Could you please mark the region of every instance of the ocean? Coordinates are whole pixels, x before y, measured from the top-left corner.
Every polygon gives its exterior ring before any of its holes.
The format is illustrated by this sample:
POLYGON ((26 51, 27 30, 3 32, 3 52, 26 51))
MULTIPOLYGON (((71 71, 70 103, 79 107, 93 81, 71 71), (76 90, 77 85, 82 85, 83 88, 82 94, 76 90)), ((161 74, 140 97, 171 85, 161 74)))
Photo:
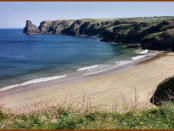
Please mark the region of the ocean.
POLYGON ((71 75, 74 73, 81 75, 97 73, 111 68, 117 66, 119 66, 130 63, 133 61, 146 57, 149 52, 148 50, 141 50, 124 48, 124 44, 114 44, 102 42, 97 39, 85 37, 78 37, 59 35, 28 35, 24 34, 22 29, 0 29, 0 89, 13 88, 18 86, 23 85, 45 81, 56 79, 65 78, 69 75, 71 75))

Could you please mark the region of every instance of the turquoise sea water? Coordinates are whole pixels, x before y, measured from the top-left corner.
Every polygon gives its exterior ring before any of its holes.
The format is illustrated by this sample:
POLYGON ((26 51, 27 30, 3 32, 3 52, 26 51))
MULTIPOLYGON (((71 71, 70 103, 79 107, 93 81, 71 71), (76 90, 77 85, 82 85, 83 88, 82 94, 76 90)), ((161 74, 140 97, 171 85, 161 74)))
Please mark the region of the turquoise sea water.
POLYGON ((96 39, 83 37, 78 37, 58 35, 27 35, 22 32, 22 29, 0 29, 0 87, 7 86, 7 85, 18 84, 30 80, 55 76, 62 75, 74 72, 81 72, 85 71, 90 73, 98 70, 102 70, 111 66, 129 61, 134 57, 138 55, 135 49, 127 49, 120 45, 119 44, 113 45, 109 43, 102 42, 96 39))

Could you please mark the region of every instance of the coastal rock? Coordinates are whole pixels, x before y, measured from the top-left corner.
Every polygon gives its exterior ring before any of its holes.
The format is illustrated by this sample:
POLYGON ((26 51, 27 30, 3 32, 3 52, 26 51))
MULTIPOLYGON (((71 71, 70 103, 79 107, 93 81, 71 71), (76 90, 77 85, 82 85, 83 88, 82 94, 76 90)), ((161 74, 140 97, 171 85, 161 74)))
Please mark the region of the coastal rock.
POLYGON ((158 106, 159 106, 166 103, 167 102, 174 102, 174 77, 172 77, 167 79, 166 79, 158 85, 158 86, 154 94, 150 100, 150 102, 158 106))
POLYGON ((36 34, 40 32, 37 27, 36 25, 32 24, 33 23, 29 20, 27 20, 26 23, 26 25, 24 29, 24 33, 29 34, 36 34))
POLYGON ((149 17, 145 18, 141 18, 123 19, 91 19, 69 20, 63 20, 49 21, 45 21, 41 22, 38 28, 34 25, 30 22, 32 21, 27 20, 26 25, 24 29, 24 33, 29 34, 34 34, 38 33, 43 34, 59 34, 77 36, 86 36, 95 38, 99 38, 101 41, 117 43, 122 43, 127 44, 127 48, 128 47, 138 48, 137 43, 141 43, 140 45, 142 49, 163 50, 170 50, 174 51, 174 18, 172 17, 149 17))
POLYGON ((46 34, 44 33, 48 33, 52 31, 52 24, 51 26, 52 22, 50 21, 44 21, 42 22, 41 22, 38 28, 39 28, 40 32, 46 34))
POLYGON ((64 30, 70 26, 73 22, 74 21, 68 20, 70 21, 62 20, 58 20, 56 21, 44 21, 40 23, 39 27, 38 27, 41 33, 44 34, 61 34, 62 33, 63 35, 62 30, 64 30))

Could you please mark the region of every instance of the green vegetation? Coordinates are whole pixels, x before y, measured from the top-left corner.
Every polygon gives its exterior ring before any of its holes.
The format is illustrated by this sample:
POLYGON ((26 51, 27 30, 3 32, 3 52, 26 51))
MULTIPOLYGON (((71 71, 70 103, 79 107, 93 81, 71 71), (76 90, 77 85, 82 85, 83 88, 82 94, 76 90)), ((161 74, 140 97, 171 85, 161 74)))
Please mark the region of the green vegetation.
POLYGON ((136 44, 140 43, 138 47, 145 49, 157 50, 161 50, 174 51, 174 43, 173 45, 174 37, 174 16, 164 16, 160 17, 149 17, 119 18, 113 19, 115 18, 107 19, 90 19, 68 20, 46 21, 41 22, 38 28, 34 25, 33 25, 31 21, 27 20, 26 25, 24 29, 24 33, 29 34, 59 34, 77 36, 85 36, 98 38, 102 41, 108 42, 121 43, 127 44, 126 48, 127 47, 136 48, 136 44))
POLYGON ((17 115, 10 113, 5 113, 1 111, 0 114, 0 128, 3 129, 58 129, 174 129, 174 104, 166 104, 166 105, 159 107, 161 108, 157 108, 147 109, 142 111, 138 110, 129 111, 129 112, 123 114, 116 112, 88 112, 84 113, 67 111, 60 108, 55 108, 48 111, 34 113, 28 114, 21 114, 17 115))

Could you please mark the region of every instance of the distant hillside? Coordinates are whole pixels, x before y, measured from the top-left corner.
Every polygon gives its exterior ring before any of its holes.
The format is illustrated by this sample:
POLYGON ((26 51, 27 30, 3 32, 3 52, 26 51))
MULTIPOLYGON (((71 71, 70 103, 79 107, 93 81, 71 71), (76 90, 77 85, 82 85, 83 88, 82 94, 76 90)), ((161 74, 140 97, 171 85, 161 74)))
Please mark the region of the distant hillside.
POLYGON ((100 38, 102 41, 111 42, 123 43, 128 44, 128 47, 135 47, 140 46, 143 48, 155 50, 174 50, 174 17, 165 16, 163 17, 141 17, 131 18, 109 19, 91 19, 69 20, 64 20, 48 21, 44 21, 40 23, 39 27, 34 26, 31 21, 27 20, 26 22, 26 26, 24 29, 24 33, 29 34, 59 34, 77 36, 88 36, 98 38, 100 38))

